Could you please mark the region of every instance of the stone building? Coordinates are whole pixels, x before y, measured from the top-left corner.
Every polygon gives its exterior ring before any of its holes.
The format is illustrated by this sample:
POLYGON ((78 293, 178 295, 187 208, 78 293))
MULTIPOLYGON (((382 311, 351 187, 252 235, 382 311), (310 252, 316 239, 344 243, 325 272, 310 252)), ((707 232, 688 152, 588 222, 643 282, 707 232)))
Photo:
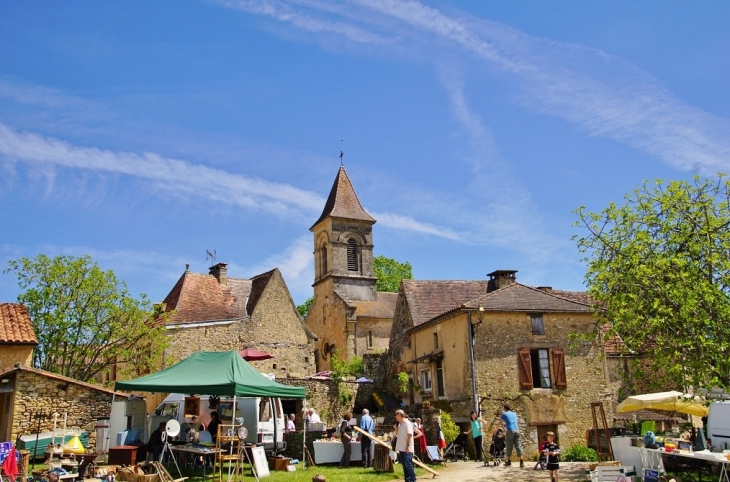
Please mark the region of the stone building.
POLYGON ((404 402, 411 405, 426 401, 451 413, 455 421, 464 422, 473 408, 478 407, 486 419, 495 420, 504 402, 510 403, 519 416, 522 430, 529 446, 540 440, 545 432, 553 430, 564 444, 585 440, 585 429, 592 427, 591 402, 605 401, 608 419, 619 383, 610 380, 605 361, 591 335, 596 323, 588 297, 584 293, 553 290, 547 287, 535 288, 516 282, 516 271, 502 270, 491 273, 489 281, 403 281, 399 294, 391 339, 390 364, 410 375, 412 383, 404 402), (586 341, 575 340, 574 335, 590 335, 586 341))
MULTIPOLYGON (((114 392, 105 388, 34 368, 19 365, 13 368, 3 370, 0 374, 0 406, 4 407, 0 421, 0 440, 16 440, 18 436, 34 433, 52 431, 54 427, 54 414, 58 414, 58 420, 63 421, 65 416, 67 428, 78 427, 89 431, 89 443, 92 448, 95 443, 95 425, 98 417, 110 417, 112 398, 114 392)), ((129 395, 117 392, 117 398, 125 398, 129 395)))
POLYGON ((346 172, 341 165, 321 215, 309 230, 313 233, 315 266, 314 299, 305 323, 320 337, 315 352, 318 370, 328 368, 331 355, 338 352, 341 359, 348 360, 355 356, 385 351, 388 347, 397 293, 377 292, 373 261, 373 226, 376 220, 363 209, 346 172))
POLYGON ((178 361, 199 350, 219 351, 251 348, 273 354, 275 359, 248 362, 262 373, 274 374, 276 378, 303 377, 315 372, 314 345, 317 338, 304 324, 282 276, 277 268, 249 279, 233 278, 228 276, 226 263, 219 263, 210 268, 209 274, 192 273, 187 268, 163 302, 163 311, 172 312, 166 323, 170 346, 166 349, 166 358, 178 361))
MULTIPOLYGON (((28 366, 32 364, 33 349, 38 345, 38 343, 28 310, 24 305, 15 303, 0 303, 0 369, 13 367, 17 363, 28 366)), ((0 414, 6 412, 0 410, 0 414)))

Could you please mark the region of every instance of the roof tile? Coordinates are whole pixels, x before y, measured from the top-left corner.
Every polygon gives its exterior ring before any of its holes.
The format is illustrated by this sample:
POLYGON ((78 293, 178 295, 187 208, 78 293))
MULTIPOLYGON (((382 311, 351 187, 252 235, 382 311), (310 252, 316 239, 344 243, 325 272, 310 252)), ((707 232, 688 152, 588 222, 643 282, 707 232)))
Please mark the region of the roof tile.
POLYGON ((38 343, 29 313, 27 309, 24 305, 15 303, 0 303, 0 343, 5 344, 16 344, 37 345, 38 343))
POLYGON ((313 228, 329 216, 350 219, 366 221, 373 223, 377 222, 363 208, 358 198, 343 166, 341 166, 336 177, 322 213, 318 220, 313 224, 311 229, 313 228))

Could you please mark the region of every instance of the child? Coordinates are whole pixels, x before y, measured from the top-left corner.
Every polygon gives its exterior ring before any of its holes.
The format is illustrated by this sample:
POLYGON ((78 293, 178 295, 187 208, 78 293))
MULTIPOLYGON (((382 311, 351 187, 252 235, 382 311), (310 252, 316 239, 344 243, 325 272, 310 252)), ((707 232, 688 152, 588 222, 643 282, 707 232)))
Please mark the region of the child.
POLYGON ((547 456, 547 465, 546 467, 550 474, 552 482, 558 482, 559 457, 560 451, 558 444, 555 441, 555 436, 554 432, 547 432, 547 442, 543 449, 548 451, 547 456))
POLYGON ((537 461, 533 469, 533 470, 537 470, 540 468, 541 462, 545 461, 546 463, 546 458, 544 453, 545 447, 547 443, 547 435, 543 435, 543 442, 540 444, 539 449, 539 456, 537 461))

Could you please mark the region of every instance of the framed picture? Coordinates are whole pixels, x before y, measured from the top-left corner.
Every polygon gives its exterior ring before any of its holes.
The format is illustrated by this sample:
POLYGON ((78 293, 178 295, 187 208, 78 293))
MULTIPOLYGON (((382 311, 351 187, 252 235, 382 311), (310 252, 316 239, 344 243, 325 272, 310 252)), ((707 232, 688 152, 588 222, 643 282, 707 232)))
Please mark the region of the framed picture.
POLYGON ((644 473, 643 482, 659 482, 659 470, 651 469, 644 469, 644 473))
POLYGON ((692 452, 693 447, 691 442, 689 441, 679 441, 677 447, 678 449, 683 451, 692 452))
POLYGON ((256 472, 259 478, 269 476, 270 474, 269 470, 268 461, 263 447, 251 447, 252 462, 256 470, 256 472))
POLYGON ((185 397, 184 406, 184 415, 187 417, 199 417, 200 413, 200 397, 190 396, 185 397))

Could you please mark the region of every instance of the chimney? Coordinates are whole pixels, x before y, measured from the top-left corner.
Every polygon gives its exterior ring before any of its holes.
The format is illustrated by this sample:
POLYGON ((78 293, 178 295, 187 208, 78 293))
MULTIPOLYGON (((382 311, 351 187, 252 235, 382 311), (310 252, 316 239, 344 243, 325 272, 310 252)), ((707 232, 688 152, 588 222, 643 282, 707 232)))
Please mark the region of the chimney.
POLYGON ((517 270, 497 270, 486 275, 489 276, 489 279, 487 291, 488 293, 508 286, 516 282, 516 276, 517 270))
POLYGON ((213 275, 218 281, 220 285, 227 285, 227 263, 219 263, 209 268, 209 274, 213 275))
POLYGON ((536 288, 547 293, 552 293, 553 289, 552 287, 548 286, 540 286, 536 288))

